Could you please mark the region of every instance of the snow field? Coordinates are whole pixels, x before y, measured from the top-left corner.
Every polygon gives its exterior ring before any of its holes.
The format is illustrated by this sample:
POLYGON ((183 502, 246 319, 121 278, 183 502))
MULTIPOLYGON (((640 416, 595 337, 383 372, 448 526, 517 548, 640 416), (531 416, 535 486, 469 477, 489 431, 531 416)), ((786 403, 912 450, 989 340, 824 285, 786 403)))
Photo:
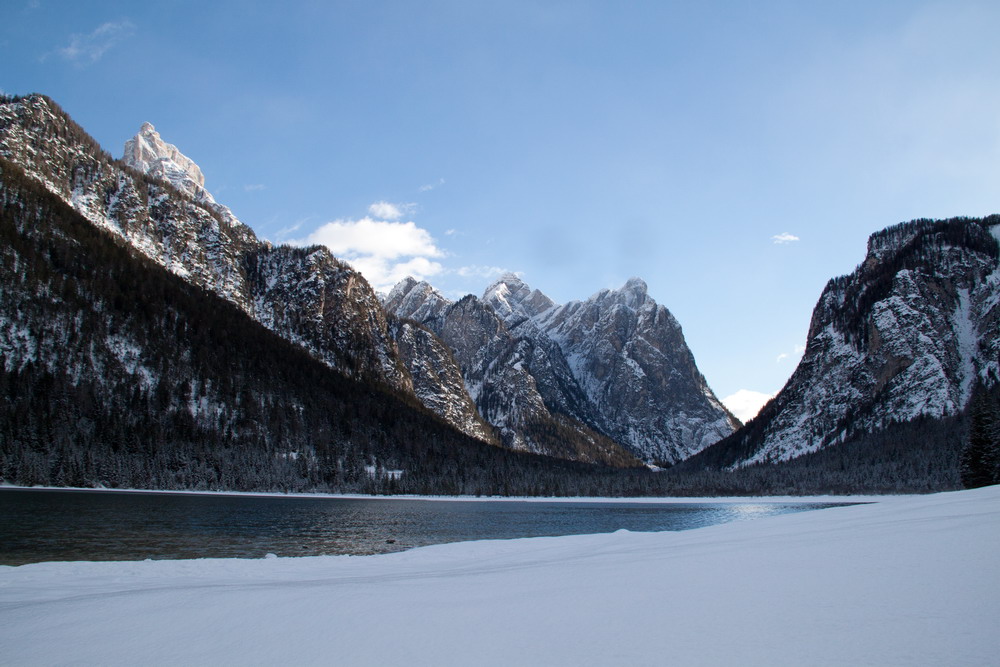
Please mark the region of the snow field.
POLYGON ((5 665, 57 664, 630 665, 989 665, 1000 655, 1000 565, 1000 486, 977 490, 884 500, 875 504, 820 510, 674 533, 630 533, 458 543, 378 556, 38 564, 0 568, 0 644, 5 665))

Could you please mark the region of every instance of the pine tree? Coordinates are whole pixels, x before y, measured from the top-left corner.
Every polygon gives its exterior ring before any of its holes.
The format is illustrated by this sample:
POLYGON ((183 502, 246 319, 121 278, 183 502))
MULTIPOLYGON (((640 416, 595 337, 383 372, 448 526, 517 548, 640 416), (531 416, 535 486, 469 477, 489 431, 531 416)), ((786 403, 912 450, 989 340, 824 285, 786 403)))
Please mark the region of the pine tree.
POLYGON ((976 392, 971 409, 971 425, 968 443, 962 453, 960 468, 962 483, 967 488, 976 488, 1000 483, 1000 408, 997 391, 989 392, 981 389, 976 392))

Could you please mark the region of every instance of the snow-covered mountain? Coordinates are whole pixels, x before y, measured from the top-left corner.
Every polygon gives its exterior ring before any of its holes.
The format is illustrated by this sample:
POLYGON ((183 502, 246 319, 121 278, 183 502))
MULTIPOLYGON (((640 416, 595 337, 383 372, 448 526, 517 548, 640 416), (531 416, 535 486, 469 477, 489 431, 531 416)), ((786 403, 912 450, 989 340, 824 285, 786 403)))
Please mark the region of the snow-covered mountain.
POLYGON ((466 390, 461 372, 449 347, 430 330, 411 320, 391 319, 390 330, 396 343, 400 357, 412 377, 414 392, 423 405, 463 432, 490 444, 501 444, 501 440, 490 425, 480 414, 475 403, 466 390))
POLYGON ((782 391, 744 428, 704 453, 716 463, 731 466, 784 461, 838 444, 850 442, 917 418, 940 419, 965 411, 977 383, 996 385, 1000 376, 1000 215, 981 219, 918 220, 888 228, 870 237, 866 260, 851 274, 829 281, 813 313, 805 355, 782 391))
POLYGON ((205 180, 200 167, 173 145, 163 141, 152 124, 147 122, 142 125, 138 134, 125 143, 122 161, 129 166, 152 177, 169 183, 179 191, 189 196, 196 202, 217 213, 231 225, 242 224, 235 216, 229 208, 216 202, 214 198, 205 188, 205 180))
MULTIPOLYGON (((407 278, 395 286, 384 301, 387 310, 402 319, 418 322, 432 331, 449 346, 458 365, 468 393, 484 419, 496 429, 504 446, 513 449, 584 461, 623 464, 636 461, 632 455, 622 447, 570 415, 556 409, 544 399, 536 379, 535 346, 533 341, 515 336, 491 306, 471 295, 456 302, 449 301, 427 283, 407 278)), ((420 370, 411 367, 415 382, 419 382, 420 370)))
POLYGON ((427 339, 427 334, 391 324, 376 294, 359 272, 334 257, 325 247, 297 248, 264 243, 206 190, 201 169, 174 146, 163 141, 150 123, 144 124, 137 135, 126 143, 123 162, 112 159, 52 101, 39 94, 0 103, 0 153, 93 223, 173 273, 232 302, 252 318, 347 376, 379 384, 406 395, 417 396, 425 406, 466 434, 492 442, 496 438, 475 411, 471 400, 453 380, 461 374, 439 343, 427 339), (416 387, 408 369, 435 368, 434 374, 422 373, 416 387), (404 336, 405 354, 401 353, 393 334, 404 336))
POLYGON ((605 290, 584 301, 560 306, 510 273, 488 287, 481 300, 471 296, 452 304, 427 284, 408 279, 396 286, 385 302, 390 312, 425 323, 453 348, 467 385, 484 417, 500 430, 509 446, 534 450, 540 447, 525 426, 547 414, 608 437, 646 461, 678 462, 731 433, 738 424, 714 396, 696 367, 676 320, 647 294, 645 283, 635 278, 619 290, 605 290))
POLYGON ((648 294, 646 283, 634 277, 618 290, 603 290, 586 300, 548 309, 533 318, 533 322, 557 344, 565 356, 572 374, 604 422, 605 432, 617 441, 625 442, 648 458, 673 463, 685 459, 733 432, 740 424, 718 400, 699 371, 677 321, 665 307, 656 303, 648 294))
POLYGON ((322 248, 270 247, 206 192, 200 169, 173 146, 163 142, 148 122, 126 145, 125 162, 112 160, 52 102, 42 96, 30 96, 0 106, 0 152, 99 227, 119 237, 148 258, 189 281, 223 297, 272 330, 301 345, 329 365, 353 377, 365 378, 407 393, 413 386, 397 355, 377 296, 360 274, 322 248))

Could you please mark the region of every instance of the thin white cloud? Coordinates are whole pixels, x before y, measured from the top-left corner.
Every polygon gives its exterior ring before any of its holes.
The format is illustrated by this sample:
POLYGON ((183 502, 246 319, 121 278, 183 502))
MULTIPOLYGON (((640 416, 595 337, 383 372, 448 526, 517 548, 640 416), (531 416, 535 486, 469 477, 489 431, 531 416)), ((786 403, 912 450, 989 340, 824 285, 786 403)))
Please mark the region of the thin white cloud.
POLYGON ((445 178, 440 178, 437 182, 423 185, 418 188, 418 192, 425 192, 430 191, 445 184, 445 178))
POLYGON ((337 220, 322 225, 307 237, 292 243, 299 245, 324 244, 335 255, 347 261, 364 276, 376 290, 387 290, 408 274, 421 281, 444 271, 443 265, 432 259, 444 257, 445 253, 437 247, 434 240, 428 231, 418 227, 414 222, 392 222, 365 217, 359 220, 337 220))
POLYGON ((771 237, 774 244, 786 244, 796 242, 800 240, 800 238, 787 232, 782 233, 778 234, 771 237))
POLYGON ((275 234, 275 238, 279 240, 283 240, 288 238, 292 234, 298 231, 301 227, 304 221, 305 220, 294 223, 293 225, 284 227, 278 230, 275 234))
POLYGON ((729 409, 732 414, 738 418, 741 422, 745 423, 757 415, 762 408, 774 395, 747 389, 740 389, 734 393, 721 399, 722 403, 729 409))
POLYGON ((56 49, 55 53, 66 61, 82 66, 95 63, 101 59, 105 53, 123 39, 131 35, 135 27, 128 19, 116 22, 105 22, 88 34, 71 34, 68 46, 56 49))
POLYGON ((457 230, 452 228, 445 231, 444 234, 447 236, 452 236, 456 234, 457 230))
POLYGON ((802 345, 795 345, 792 352, 783 352, 777 355, 776 362, 779 363, 791 358, 798 359, 804 354, 806 348, 802 345))
POLYGON ((244 191, 247 192, 261 191, 266 189, 266 185, 262 184, 249 184, 243 186, 244 191))
POLYGON ((412 212, 416 205, 412 203, 400 204, 391 203, 386 201, 379 201, 370 205, 368 211, 369 215, 380 220, 398 220, 408 213, 412 212))
POLYGON ((479 278, 491 278, 511 272, 509 270, 499 267, 494 266, 472 265, 461 267, 455 270, 455 273, 464 278, 476 277, 479 278))

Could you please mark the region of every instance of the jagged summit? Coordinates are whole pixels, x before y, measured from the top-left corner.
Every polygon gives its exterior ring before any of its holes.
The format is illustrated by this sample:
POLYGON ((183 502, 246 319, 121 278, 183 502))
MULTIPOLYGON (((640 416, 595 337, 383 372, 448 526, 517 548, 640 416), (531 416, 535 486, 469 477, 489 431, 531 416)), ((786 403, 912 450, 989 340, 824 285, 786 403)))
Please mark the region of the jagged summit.
POLYGON ((648 295, 648 287, 645 281, 637 277, 633 277, 628 279, 624 286, 611 292, 619 301, 632 308, 637 308, 642 306, 649 300, 648 295))
POLYGON ((216 202, 213 196, 205 188, 205 179, 201 169, 195 162, 181 152, 177 147, 162 140, 152 123, 144 122, 137 135, 125 143, 124 148, 123 161, 131 167, 152 177, 164 180, 197 202, 210 208, 218 213, 231 224, 243 225, 229 208, 216 202))
POLYGON ((738 424, 715 397, 697 369, 675 318, 648 295, 646 282, 634 277, 617 290, 604 289, 584 301, 574 301, 561 306, 528 285, 517 274, 506 273, 489 285, 481 300, 471 295, 452 305, 427 285, 408 278, 396 286, 385 303, 387 311, 428 325, 453 348, 470 391, 485 418, 497 427, 508 446, 536 451, 549 451, 537 437, 539 423, 556 418, 580 433, 590 431, 610 438, 645 461, 678 462, 733 432, 738 424))
POLYGON ((123 159, 128 165, 150 175, 166 180, 183 192, 193 196, 199 188, 204 189, 205 179, 200 167, 192 160, 179 151, 177 147, 164 141, 151 123, 145 121, 137 135, 125 143, 123 159))
POLYGON ((508 326, 529 318, 533 318, 556 305, 553 301, 539 290, 533 290, 516 274, 508 272, 504 274, 487 288, 483 295, 482 300, 493 307, 508 326))
POLYGON ((545 312, 534 321, 562 350, 576 379, 597 412, 605 416, 605 432, 617 441, 626 442, 647 460, 677 462, 731 434, 739 424, 715 396, 697 367, 678 323, 671 313, 648 295, 646 282, 633 277, 617 290, 604 289, 584 301, 573 301, 545 312))
POLYGON ((393 287, 383 301, 385 309, 399 317, 425 323, 440 315, 443 310, 452 303, 435 288, 425 281, 418 281, 412 277, 408 276, 393 287))
POLYGON ((638 277, 630 277, 619 292, 645 296, 648 292, 648 285, 644 280, 638 277))

